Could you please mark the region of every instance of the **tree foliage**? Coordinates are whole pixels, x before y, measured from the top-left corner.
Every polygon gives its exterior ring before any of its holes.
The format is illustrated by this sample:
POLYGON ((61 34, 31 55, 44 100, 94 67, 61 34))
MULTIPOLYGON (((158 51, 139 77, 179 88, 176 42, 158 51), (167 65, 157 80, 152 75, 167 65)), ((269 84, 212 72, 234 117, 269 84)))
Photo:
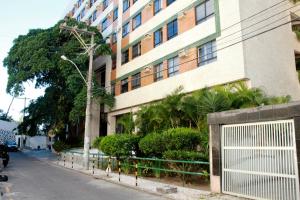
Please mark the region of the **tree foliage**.
POLYGON ((11 116, 8 116, 6 112, 5 114, 4 111, 0 109, 0 120, 7 121, 9 122, 13 120, 11 116))
MULTIPOLYGON (((61 59, 63 54, 75 63, 83 74, 87 74, 88 64, 88 56, 81 54, 84 51, 75 37, 68 32, 60 31, 59 25, 65 21, 60 21, 54 26, 47 29, 38 29, 30 30, 27 35, 22 35, 15 39, 13 45, 4 61, 4 67, 6 67, 9 75, 7 86, 7 92, 15 96, 21 95, 24 91, 24 83, 30 81, 34 81, 37 88, 41 87, 45 87, 45 94, 34 101, 26 108, 26 115, 23 122, 19 128, 22 133, 34 134, 39 126, 43 124, 46 130, 56 133, 63 133, 65 125, 78 120, 85 115, 86 95, 86 87, 80 76, 72 64, 61 59)), ((88 26, 84 23, 78 22, 69 18, 66 22, 69 26, 78 26, 78 28, 84 28, 97 33, 95 37, 95 43, 100 46, 94 56, 110 54, 110 50, 103 39, 97 28, 88 26)), ((94 83, 93 94, 95 101, 99 100, 99 96, 103 97, 101 103, 105 103, 111 106, 113 105, 114 99, 111 95, 106 93, 104 89, 97 87, 97 83, 94 83)), ((90 38, 86 36, 82 35, 87 44, 90 42, 90 38)))

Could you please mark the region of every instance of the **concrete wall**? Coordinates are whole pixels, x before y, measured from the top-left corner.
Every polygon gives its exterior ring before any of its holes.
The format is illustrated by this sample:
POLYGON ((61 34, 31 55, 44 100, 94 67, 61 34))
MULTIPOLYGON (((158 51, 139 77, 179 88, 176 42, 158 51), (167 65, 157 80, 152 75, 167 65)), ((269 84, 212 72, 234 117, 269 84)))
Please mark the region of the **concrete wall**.
MULTIPOLYGON (((290 23, 277 29, 244 42, 243 44, 246 72, 246 76, 251 82, 251 87, 258 87, 264 90, 267 94, 276 96, 287 95, 291 95, 294 100, 300 100, 300 87, 295 64, 295 50, 300 48, 300 43, 295 38, 295 33, 293 33, 291 24, 290 23)), ((284 2, 259 16, 243 22, 241 27, 245 28, 251 26, 243 31, 244 39, 252 36, 260 32, 265 31, 271 28, 291 20, 290 15, 290 10, 283 11, 292 7, 293 3, 284 2), (261 23, 259 21, 270 16, 271 18, 261 23), (269 23, 277 21, 276 23, 271 24, 269 23), (274 14, 278 14, 276 16, 272 17, 274 14), (258 31, 254 30, 261 29, 258 31)), ((244 19, 259 11, 279 2, 275 0, 262 1, 260 0, 248 0, 246 1, 240 1, 240 10, 241 18, 244 19)), ((296 7, 292 9, 292 13, 300 8, 296 7)), ((298 10, 296 14, 300 14, 300 12, 298 10)))

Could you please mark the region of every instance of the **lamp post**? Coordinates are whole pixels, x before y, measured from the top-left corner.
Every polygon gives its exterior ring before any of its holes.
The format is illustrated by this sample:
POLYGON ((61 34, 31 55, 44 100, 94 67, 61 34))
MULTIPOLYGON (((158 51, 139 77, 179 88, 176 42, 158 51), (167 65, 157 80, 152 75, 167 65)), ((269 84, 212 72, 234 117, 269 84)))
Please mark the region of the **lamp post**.
POLYGON ((73 64, 77 70, 81 77, 87 86, 87 81, 86 80, 82 74, 78 67, 73 61, 69 59, 64 55, 62 55, 61 58, 62 60, 67 61, 73 64))

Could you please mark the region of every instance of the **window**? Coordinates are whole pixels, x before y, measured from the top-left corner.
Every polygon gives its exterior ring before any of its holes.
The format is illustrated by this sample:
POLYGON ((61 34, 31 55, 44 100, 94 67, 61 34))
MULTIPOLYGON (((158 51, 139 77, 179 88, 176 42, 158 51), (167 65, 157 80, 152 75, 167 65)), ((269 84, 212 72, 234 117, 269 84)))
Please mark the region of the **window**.
POLYGON ((108 6, 108 0, 103 0, 103 12, 108 6))
POLYGON ((116 58, 115 55, 112 59, 112 69, 116 69, 116 64, 117 66, 116 62, 116 58))
POLYGON ((115 83, 112 83, 111 86, 111 95, 115 96, 115 83))
POLYGON ((129 92, 128 91, 128 78, 121 80, 121 93, 129 92))
POLYGON ((173 38, 173 37, 177 36, 178 32, 178 28, 177 19, 176 19, 171 22, 167 24, 167 38, 168 40, 173 38))
POLYGON ((114 22, 117 18, 118 19, 118 7, 114 9, 113 14, 113 20, 114 22))
POLYGON ((94 22, 97 18, 97 10, 95 10, 92 15, 92 19, 94 22))
POLYGON ((159 81, 163 79, 163 63, 161 63, 159 64, 154 66, 154 79, 155 83, 157 81, 159 81))
POLYGON ((80 15, 81 15, 81 18, 83 18, 85 14, 85 8, 83 8, 80 15))
POLYGON ((198 52, 198 60, 199 66, 207 64, 216 60, 217 58, 216 46, 216 42, 217 41, 213 40, 199 47, 198 52))
POLYGON ((76 18, 77 21, 79 22, 81 19, 80 13, 76 18))
POLYGON ((141 42, 138 43, 134 45, 133 44, 132 51, 132 58, 135 58, 141 55, 141 42))
POLYGON ((141 73, 136 73, 138 74, 133 75, 131 79, 131 89, 133 90, 139 88, 141 85, 141 73))
POLYGON ((179 74, 179 60, 178 56, 175 57, 168 60, 168 76, 171 77, 176 75, 179 74))
POLYGON ((122 64, 124 64, 128 62, 129 60, 129 49, 128 49, 122 53, 122 64))
POLYGON ((108 26, 108 20, 106 17, 102 22, 102 31, 104 31, 108 26))
POLYGON ((154 32, 154 47, 155 47, 161 44, 162 42, 163 35, 162 30, 163 29, 160 29, 154 32))
POLYGON ((134 30, 141 25, 141 20, 142 22, 141 17, 141 13, 139 13, 139 14, 135 16, 132 20, 132 29, 134 30))
POLYGON ((133 4, 137 2, 139 0, 133 0, 133 4))
POLYGON ((128 0, 123 0, 123 12, 125 12, 130 6, 130 1, 128 0))
POLYGON ((97 0, 90 0, 90 7, 92 7, 97 0))
POLYGON ((154 15, 158 13, 161 9, 162 7, 161 8, 162 3, 161 5, 161 0, 154 0, 154 15))
POLYGON ((168 6, 177 0, 167 0, 167 6, 168 6))
POLYGON ((214 1, 212 0, 208 0, 196 7, 196 20, 197 24, 201 23, 203 21, 214 14, 214 1))
POLYGON ((129 34, 130 29, 129 31, 130 26, 129 28, 129 22, 127 22, 124 26, 123 24, 122 33, 122 37, 124 37, 129 34))
POLYGON ((92 16, 90 16, 88 20, 88 24, 91 25, 92 21, 92 16))
POLYGON ((113 33, 112 36, 112 42, 114 45, 117 41, 117 33, 113 33))
POLYGON ((79 8, 81 6, 82 2, 82 0, 78 0, 77 3, 79 8))

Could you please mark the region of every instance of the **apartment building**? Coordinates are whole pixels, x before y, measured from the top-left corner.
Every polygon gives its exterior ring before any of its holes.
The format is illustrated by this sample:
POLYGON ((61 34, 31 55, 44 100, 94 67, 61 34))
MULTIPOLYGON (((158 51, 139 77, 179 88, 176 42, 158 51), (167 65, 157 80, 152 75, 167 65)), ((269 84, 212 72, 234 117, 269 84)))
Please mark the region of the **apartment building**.
POLYGON ((136 111, 142 105, 162 99, 178 87, 183 86, 184 92, 189 93, 199 89, 243 80, 251 87, 261 87, 268 95, 291 95, 294 100, 300 100, 300 88, 296 66, 296 60, 300 51, 300 44, 293 30, 298 24, 290 20, 297 19, 299 6, 287 1, 270 0, 266 1, 255 0, 117 0, 79 0, 74 2, 68 15, 80 21, 84 21, 92 26, 97 26, 106 40, 110 42, 113 54, 95 59, 94 64, 95 73, 102 85, 114 94, 116 99, 116 106, 110 110, 102 106, 93 105, 93 135, 103 135, 115 133, 117 128, 116 121, 123 114, 136 111))

